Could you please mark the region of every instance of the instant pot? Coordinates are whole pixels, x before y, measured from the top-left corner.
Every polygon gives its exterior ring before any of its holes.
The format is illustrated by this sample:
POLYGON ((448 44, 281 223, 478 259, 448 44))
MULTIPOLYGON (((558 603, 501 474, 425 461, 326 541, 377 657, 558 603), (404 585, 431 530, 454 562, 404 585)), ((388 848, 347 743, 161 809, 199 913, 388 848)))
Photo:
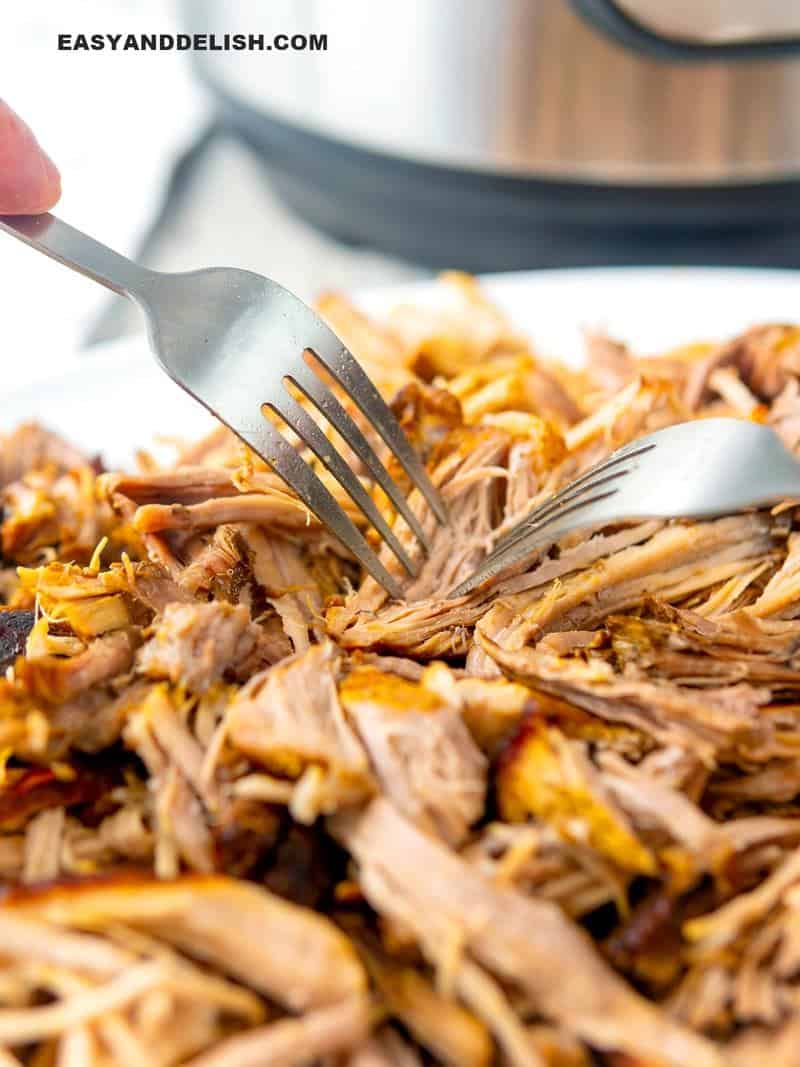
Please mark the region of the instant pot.
POLYGON ((185 21, 192 32, 327 35, 327 51, 210 51, 194 53, 197 71, 218 101, 224 120, 262 154, 277 189, 300 214, 341 239, 363 243, 436 267, 457 265, 474 270, 597 264, 675 263, 800 265, 800 3, 788 0, 451 0, 197 0, 185 6, 185 21))

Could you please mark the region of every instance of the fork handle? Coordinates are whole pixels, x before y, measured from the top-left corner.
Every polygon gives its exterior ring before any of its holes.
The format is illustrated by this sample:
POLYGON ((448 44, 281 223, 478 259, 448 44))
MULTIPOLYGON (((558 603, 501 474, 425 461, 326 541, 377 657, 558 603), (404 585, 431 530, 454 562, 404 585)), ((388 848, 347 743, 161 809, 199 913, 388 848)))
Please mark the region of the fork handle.
POLYGON ((46 255, 122 295, 137 299, 147 281, 154 273, 142 267, 49 213, 39 215, 0 216, 0 229, 46 255))

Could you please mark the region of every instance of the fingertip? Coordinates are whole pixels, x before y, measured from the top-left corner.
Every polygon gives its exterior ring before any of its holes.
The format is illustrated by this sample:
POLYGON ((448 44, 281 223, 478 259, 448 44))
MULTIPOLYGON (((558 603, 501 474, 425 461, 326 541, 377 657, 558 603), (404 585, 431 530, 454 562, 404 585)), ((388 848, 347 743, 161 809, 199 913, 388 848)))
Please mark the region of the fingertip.
POLYGON ((41 149, 42 170, 39 203, 40 207, 31 209, 33 213, 49 211, 57 203, 60 198, 62 190, 60 173, 48 155, 41 149))
POLYGON ((61 178, 56 166, 40 146, 30 129, 7 105, 0 101, 0 214, 37 214, 50 210, 57 202, 61 194, 61 178))

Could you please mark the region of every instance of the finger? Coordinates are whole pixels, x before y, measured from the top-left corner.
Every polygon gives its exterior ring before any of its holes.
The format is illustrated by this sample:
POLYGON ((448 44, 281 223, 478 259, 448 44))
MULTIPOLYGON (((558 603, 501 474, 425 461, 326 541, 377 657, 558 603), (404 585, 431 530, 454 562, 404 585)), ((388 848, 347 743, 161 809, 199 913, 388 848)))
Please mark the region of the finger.
POLYGON ((37 214, 48 210, 58 201, 61 191, 60 175, 55 166, 39 145, 31 129, 0 99, 0 214, 37 214))

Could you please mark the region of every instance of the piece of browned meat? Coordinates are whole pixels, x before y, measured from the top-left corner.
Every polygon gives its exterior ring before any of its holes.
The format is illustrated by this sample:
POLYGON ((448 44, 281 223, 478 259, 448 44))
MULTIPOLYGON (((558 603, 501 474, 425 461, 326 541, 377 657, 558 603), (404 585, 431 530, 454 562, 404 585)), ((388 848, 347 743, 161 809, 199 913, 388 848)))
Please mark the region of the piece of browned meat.
POLYGON ((487 762, 472 739, 458 707, 449 704, 429 689, 370 667, 358 668, 345 678, 340 689, 342 703, 366 750, 381 789, 410 819, 454 845, 461 843, 484 810, 487 781, 487 762))
POLYGON ((272 658, 268 636, 253 622, 246 607, 217 601, 205 604, 171 604, 166 607, 150 640, 143 645, 137 659, 137 669, 147 677, 166 679, 201 694, 228 673, 231 678, 246 679, 272 658))
POLYGON ((347 720, 337 692, 337 676, 341 665, 340 656, 333 643, 311 646, 307 651, 257 675, 241 689, 229 706, 225 719, 226 734, 231 745, 270 773, 292 781, 290 808, 299 822, 313 822, 317 816, 363 800, 374 788, 366 752, 347 720))
POLYGON ((77 467, 88 465, 89 461, 85 455, 61 437, 34 422, 20 424, 11 434, 0 435, 0 489, 19 480, 30 471, 47 467, 51 467, 61 473, 77 467))
POLYGON ((0 671, 4 671, 13 664, 17 657, 23 653, 27 639, 35 620, 35 616, 33 612, 25 610, 0 612, 0 671))
POLYGON ((788 382, 800 375, 800 333, 795 326, 779 324, 757 325, 715 349, 706 359, 698 364, 690 380, 688 399, 691 407, 696 407, 704 398, 704 390, 713 371, 718 368, 732 366, 738 370, 744 382, 760 399, 771 400, 777 396, 788 382))
POLYGON ((34 698, 53 704, 59 704, 69 701, 95 686, 113 679, 126 673, 132 665, 136 646, 139 640, 138 634, 126 629, 106 634, 93 640, 84 651, 71 657, 50 655, 22 662, 16 676, 34 698))

